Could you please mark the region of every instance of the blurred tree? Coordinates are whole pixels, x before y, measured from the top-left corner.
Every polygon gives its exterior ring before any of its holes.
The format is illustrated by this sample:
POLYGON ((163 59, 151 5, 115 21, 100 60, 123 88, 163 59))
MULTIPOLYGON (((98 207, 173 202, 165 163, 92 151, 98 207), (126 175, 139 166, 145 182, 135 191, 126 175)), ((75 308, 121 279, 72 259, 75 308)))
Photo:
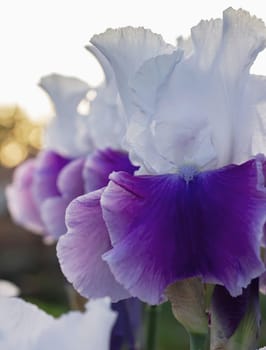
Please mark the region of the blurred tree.
POLYGON ((41 147, 42 139, 42 132, 44 124, 43 122, 34 122, 29 119, 24 111, 19 106, 0 106, 0 165, 10 168, 14 167, 27 158, 36 154, 41 147))

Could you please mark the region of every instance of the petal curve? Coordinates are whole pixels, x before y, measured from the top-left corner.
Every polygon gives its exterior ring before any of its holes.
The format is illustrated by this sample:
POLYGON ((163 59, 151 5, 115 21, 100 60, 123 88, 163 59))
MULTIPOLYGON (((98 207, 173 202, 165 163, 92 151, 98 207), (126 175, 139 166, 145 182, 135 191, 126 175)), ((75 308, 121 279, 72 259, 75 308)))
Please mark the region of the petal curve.
POLYGON ((100 199, 103 189, 102 189, 79 197, 70 203, 66 213, 66 222, 68 229, 67 234, 60 237, 57 246, 57 253, 62 270, 64 274, 80 294, 88 298, 96 298, 105 296, 109 296, 115 302, 130 297, 129 293, 115 280, 107 264, 102 259, 101 255, 111 248, 109 237, 102 215, 102 211, 100 205, 100 199))
POLYGON ((233 165, 216 170, 200 173, 194 176, 192 180, 187 181, 180 175, 134 176, 121 172, 110 175, 111 181, 102 196, 103 215, 108 228, 113 249, 104 256, 116 278, 132 295, 152 304, 156 304, 164 300, 164 291, 167 286, 175 281, 194 276, 201 276, 204 281, 224 285, 233 296, 239 295, 252 279, 260 275, 264 269, 260 259, 259 250, 265 213, 265 192, 258 189, 257 160, 251 160, 239 166, 233 165))

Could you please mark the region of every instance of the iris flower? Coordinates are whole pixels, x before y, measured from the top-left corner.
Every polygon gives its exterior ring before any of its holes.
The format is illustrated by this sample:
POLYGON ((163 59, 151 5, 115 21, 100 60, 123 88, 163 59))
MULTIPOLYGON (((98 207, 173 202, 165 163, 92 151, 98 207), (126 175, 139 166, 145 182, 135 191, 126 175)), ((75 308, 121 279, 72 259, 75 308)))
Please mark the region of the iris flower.
MULTIPOLYGON (((266 47, 266 29, 262 21, 244 11, 230 8, 224 11, 222 19, 203 21, 191 29, 191 38, 177 47, 166 44, 160 36, 142 28, 109 29, 104 33, 93 37, 91 42, 108 60, 113 68, 122 102, 128 119, 127 140, 131 160, 140 168, 137 175, 121 172, 112 172, 108 186, 74 200, 68 208, 66 220, 69 232, 76 232, 76 242, 67 235, 59 241, 58 254, 63 270, 84 295, 93 287, 93 293, 100 294, 107 285, 99 284, 91 287, 91 275, 102 273, 103 263, 96 262, 93 272, 87 266, 92 266, 98 251, 111 270, 115 280, 121 284, 129 294, 151 304, 158 304, 166 299, 164 292, 167 286, 176 281, 196 276, 207 282, 224 286, 233 297, 238 296, 248 284, 265 270, 260 254, 266 213, 266 199, 264 174, 266 165, 264 156, 260 153, 265 150, 265 137, 264 128, 266 92, 265 78, 251 74, 250 69, 259 52, 266 47), (101 245, 96 238, 101 236, 101 245)), ((109 281, 113 299, 122 297, 109 281)))
MULTIPOLYGON (((6 191, 8 207, 11 214, 15 222, 34 232, 47 236, 51 234, 50 229, 46 224, 42 212, 42 206, 46 199, 59 195, 64 189, 59 178, 61 171, 69 165, 73 175, 73 165, 70 164, 75 154, 77 156, 78 149, 77 138, 69 136, 70 130, 75 137, 75 127, 74 123, 78 117, 76 109, 81 100, 85 95, 89 88, 87 84, 75 78, 59 76, 54 74, 41 79, 40 85, 50 96, 54 104, 54 108, 56 112, 56 116, 45 130, 45 139, 46 149, 40 152, 36 158, 29 159, 23 163, 15 170, 12 184, 8 186, 6 191)), ((79 189, 79 184, 72 183, 71 189, 69 188, 66 196, 70 200, 84 192, 79 189)), ((54 235, 58 235, 58 227, 54 235)), ((76 165, 80 167, 80 160, 76 165)), ((66 176, 62 173, 61 177, 66 176)))
POLYGON ((122 140, 125 133, 125 121, 121 103, 118 99, 118 95, 113 74, 104 57, 96 48, 89 48, 102 64, 106 78, 103 84, 96 89, 96 97, 90 104, 89 115, 84 116, 79 114, 77 108, 81 101, 86 97, 86 93, 91 90, 87 84, 75 78, 61 76, 54 74, 41 79, 40 85, 48 94, 53 102, 56 115, 44 132, 45 149, 34 159, 30 159, 16 169, 13 182, 7 189, 7 196, 9 209, 15 221, 34 232, 56 239, 62 234, 66 232, 65 219, 65 210, 71 200, 80 195, 106 185, 109 173, 115 170, 133 171, 136 169, 131 164, 125 151, 122 146, 122 140))
MULTIPOLYGON (((126 125, 126 119, 116 86, 115 78, 110 65, 103 55, 95 47, 89 46, 88 48, 98 59, 105 73, 105 80, 102 85, 95 89, 96 97, 90 102, 89 115, 79 115, 77 108, 80 102, 84 99, 89 87, 84 83, 74 78, 70 78, 54 75, 42 78, 40 85, 47 92, 54 104, 56 115, 45 131, 45 149, 34 159, 28 160, 16 169, 13 182, 8 188, 7 193, 8 203, 11 214, 17 223, 35 232, 43 234, 47 240, 56 240, 67 231, 65 224, 65 211, 71 200, 80 195, 106 186, 108 182, 108 177, 111 172, 121 170, 132 173, 137 169, 129 160, 123 140, 125 135, 126 125)), ((118 312, 118 317, 113 329, 111 340, 111 350, 120 349, 126 342, 133 350, 135 341, 135 334, 140 323, 141 303, 135 299, 130 299, 111 306, 118 312)), ((130 296, 113 278, 106 263, 103 263, 107 272, 107 287, 111 276, 118 290, 122 290, 123 296, 130 296)), ((96 286, 104 278, 104 274, 96 276, 93 282, 96 286)), ((101 295, 108 296, 108 289, 101 295)), ((95 266, 91 266, 92 271, 95 266)))

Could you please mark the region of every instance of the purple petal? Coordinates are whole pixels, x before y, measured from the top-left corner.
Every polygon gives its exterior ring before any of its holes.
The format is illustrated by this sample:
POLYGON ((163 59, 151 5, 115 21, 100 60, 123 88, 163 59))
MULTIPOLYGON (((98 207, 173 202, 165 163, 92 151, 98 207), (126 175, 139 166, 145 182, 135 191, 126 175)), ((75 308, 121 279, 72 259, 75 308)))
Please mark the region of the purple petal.
POLYGON ((66 209, 72 199, 84 193, 84 182, 82 176, 82 171, 84 164, 84 158, 80 158, 70 162, 63 167, 57 178, 57 187, 61 194, 60 196, 54 196, 47 199, 42 203, 41 208, 41 213, 42 219, 45 224, 46 228, 49 233, 53 238, 58 239, 61 235, 66 233, 67 229, 65 223, 65 215, 66 209))
POLYGON ((248 287, 244 289, 242 294, 237 297, 232 297, 224 287, 220 286, 216 286, 212 298, 212 315, 211 322, 214 323, 217 328, 222 328, 223 332, 227 339, 231 337, 236 330, 244 316, 247 311, 249 304, 255 300, 257 305, 259 300, 258 285, 258 279, 254 279, 248 287))
POLYGON ((211 318, 210 337, 211 349, 257 349, 261 320, 259 300, 258 279, 254 279, 246 289, 244 289, 242 295, 233 298, 223 286, 216 286, 212 297, 211 308, 211 318))
POLYGON ((84 183, 82 175, 82 171, 84 166, 85 161, 83 157, 74 160, 67 164, 62 170, 58 176, 57 183, 58 188, 62 195, 68 198, 73 199, 78 196, 84 193, 84 183))
POLYGON ((82 295, 88 298, 96 298, 106 296, 110 296, 114 302, 130 296, 121 285, 117 283, 110 271, 109 267, 101 258, 102 254, 109 250, 111 247, 109 238, 103 218, 100 203, 100 199, 103 189, 79 197, 70 203, 66 213, 66 222, 68 229, 68 233, 60 237, 57 247, 57 252, 62 271, 78 292, 82 295))
POLYGON ((109 174, 114 171, 124 171, 133 174, 138 168, 132 165, 129 159, 127 154, 123 152, 114 150, 108 148, 104 150, 97 150, 90 156, 86 160, 83 174, 85 183, 86 192, 94 191, 103 187, 106 186, 109 180, 109 174))
POLYGON ((59 173, 65 165, 66 166, 70 161, 70 159, 65 158, 51 151, 42 151, 36 159, 36 170, 34 174, 33 181, 33 194, 37 203, 40 205, 44 200, 50 197, 57 196, 60 194, 57 185, 57 178, 59 173))
POLYGON ((8 208, 13 219, 16 223, 36 233, 40 233, 44 232, 44 227, 40 215, 39 209, 35 202, 32 192, 33 173, 35 172, 36 163, 36 159, 29 159, 23 163, 15 170, 12 184, 7 187, 6 192, 7 202, 8 208))
POLYGON ((139 300, 135 298, 131 298, 119 301, 118 303, 112 303, 112 309, 118 313, 118 317, 112 331, 111 339, 111 343, 110 350, 121 350, 123 345, 128 345, 129 349, 135 349, 136 343, 136 337, 141 323, 142 315, 142 308, 143 304, 139 300))
POLYGON ((204 281, 224 285, 232 296, 236 296, 249 284, 250 280, 260 275, 264 269, 259 252, 263 223, 265 219, 265 192, 259 189, 257 171, 259 160, 251 160, 239 166, 233 165, 216 170, 196 174, 190 179, 176 174, 152 176, 132 176, 126 173, 115 173, 110 176, 111 181, 102 196, 103 213, 114 248, 104 256, 116 278, 132 295, 153 304, 163 301, 165 288, 175 281, 194 276, 201 276, 204 281))
POLYGON ((70 202, 70 200, 63 197, 52 197, 45 200, 41 206, 41 213, 42 219, 45 224, 46 229, 51 236, 56 239, 67 232, 67 229, 65 223, 65 217, 66 209, 70 202))

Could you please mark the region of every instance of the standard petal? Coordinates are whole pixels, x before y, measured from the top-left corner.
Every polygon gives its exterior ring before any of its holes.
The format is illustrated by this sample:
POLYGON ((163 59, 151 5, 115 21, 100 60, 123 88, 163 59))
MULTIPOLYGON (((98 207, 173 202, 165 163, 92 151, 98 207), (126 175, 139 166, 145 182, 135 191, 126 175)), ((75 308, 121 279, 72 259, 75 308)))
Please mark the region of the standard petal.
POLYGON ((39 85, 50 97, 54 105, 56 112, 61 116, 69 113, 69 108, 74 112, 78 105, 81 100, 85 96, 89 89, 88 84, 74 77, 68 77, 57 74, 52 74, 41 78, 39 85))
POLYGON ((100 204, 100 199, 103 189, 79 197, 73 201, 71 203, 67 210, 66 217, 66 222, 68 229, 67 234, 60 237, 57 246, 57 253, 62 270, 64 274, 80 294, 88 298, 93 298, 106 296, 110 296, 114 302, 131 296, 114 278, 107 264, 102 259, 102 254, 109 250, 111 247, 107 230, 102 216, 102 212, 100 204))
POLYGON ((259 160, 252 160, 239 166, 233 165, 212 171, 195 174, 190 178, 183 170, 183 175, 139 176, 132 176, 123 172, 115 173, 110 176, 111 181, 102 195, 103 214, 111 239, 113 249, 104 256, 117 280, 134 296, 152 304, 160 303, 164 298, 164 291, 167 286, 175 281, 194 276, 201 276, 204 281, 224 285, 233 296, 239 295, 252 279, 260 275, 265 268, 260 259, 260 243, 265 215, 265 191, 259 190, 257 170, 259 160))
POLYGON ((126 116, 120 99, 117 93, 116 85, 112 84, 111 85, 98 89, 96 98, 90 103, 90 114, 88 120, 88 125, 91 137, 96 148, 103 149, 109 147, 116 149, 120 149, 123 148, 123 144, 126 127, 126 116))
POLYGON ((223 73, 224 73, 233 80, 240 75, 248 71, 260 51, 264 50, 266 43, 266 29, 263 21, 251 15, 246 11, 241 9, 235 11, 233 8, 229 8, 223 12, 223 37, 222 41, 223 49, 222 56, 220 60, 224 62, 223 69, 223 73), (232 52, 236 53, 235 59, 232 61, 232 52))
POLYGON ((85 47, 97 60, 101 66, 104 72, 105 80, 105 86, 109 86, 111 83, 111 85, 115 83, 115 80, 114 73, 110 64, 106 57, 102 54, 100 50, 98 50, 95 46, 89 45, 85 47))
POLYGON ((173 47, 165 43, 160 35, 153 33, 149 30, 142 28, 124 27, 126 28, 115 29, 109 29, 104 33, 95 36, 91 39, 91 43, 101 51, 110 62, 115 74, 120 94, 123 102, 128 108, 132 108, 132 103, 129 91, 128 83, 145 60, 163 53, 168 53, 172 51, 173 47))
POLYGON ((101 86, 97 90, 97 95, 90 103, 90 108, 89 117, 87 121, 90 132, 90 135, 96 148, 105 149, 103 148, 111 147, 115 149, 121 149, 126 127, 126 117, 118 92, 116 81, 113 70, 109 62, 103 54, 94 46, 91 45, 86 47, 96 58, 103 68, 105 75, 105 80, 101 86))
MULTIPOLYGON (((159 57, 153 57, 146 60, 132 78, 132 98, 136 99, 134 114, 130 110, 129 129, 127 136, 127 140, 130 146, 130 156, 151 174, 155 173, 176 172, 177 168, 185 162, 195 163, 203 170, 217 168, 232 163, 240 164, 250 158, 259 135, 265 139, 265 132, 259 123, 265 114, 265 108, 257 111, 257 104, 266 98, 266 94, 260 89, 262 81, 254 81, 254 77, 249 74, 249 69, 260 51, 264 49, 266 44, 266 30, 263 22, 241 10, 236 11, 230 8, 224 12, 222 20, 201 21, 197 26, 193 28, 191 33, 193 46, 189 55, 186 55, 171 68, 171 59, 166 59, 162 54, 161 63, 162 70, 158 69, 154 75, 155 62, 159 57), (168 70, 169 74, 161 77, 160 73, 168 70), (256 82, 256 93, 250 93, 253 89, 256 82)), ((263 152, 261 147, 256 151, 263 152)))
POLYGON ((155 112, 156 108, 156 104, 158 97, 159 90, 163 88, 163 86, 169 77, 172 73, 174 69, 176 64, 182 59, 183 53, 181 50, 177 50, 170 54, 159 55, 146 61, 136 73, 134 77, 134 80, 130 82, 130 87, 135 93, 135 104, 139 106, 144 112, 151 114, 155 112), (149 85, 150 89, 148 91, 145 87, 149 85))
POLYGON ((98 150, 89 156, 88 157, 85 163, 83 174, 85 184, 85 188, 86 192, 94 191, 103 187, 107 185, 109 178, 110 173, 114 171, 125 171, 131 174, 133 174, 138 168, 132 165, 129 159, 127 154, 124 152, 113 150, 108 148, 104 150, 98 150))
POLYGON ((87 93, 89 90, 89 86, 85 82, 73 77, 62 76, 57 74, 52 74, 42 78, 39 84, 47 93, 51 99, 55 109, 55 116, 54 118, 45 129, 44 138, 44 143, 46 147, 54 150, 65 156, 79 156, 90 149, 91 143, 84 139, 84 143, 80 142, 79 137, 79 127, 85 117, 80 115, 77 110, 78 104, 85 98, 87 93))
POLYGON ((36 159, 30 159, 21 164, 14 172, 13 181, 7 188, 6 191, 7 203, 9 211, 14 221, 18 224, 28 229, 33 232, 40 233, 44 232, 44 226, 41 219, 39 208, 36 203, 32 192, 33 176, 36 169, 36 159))

